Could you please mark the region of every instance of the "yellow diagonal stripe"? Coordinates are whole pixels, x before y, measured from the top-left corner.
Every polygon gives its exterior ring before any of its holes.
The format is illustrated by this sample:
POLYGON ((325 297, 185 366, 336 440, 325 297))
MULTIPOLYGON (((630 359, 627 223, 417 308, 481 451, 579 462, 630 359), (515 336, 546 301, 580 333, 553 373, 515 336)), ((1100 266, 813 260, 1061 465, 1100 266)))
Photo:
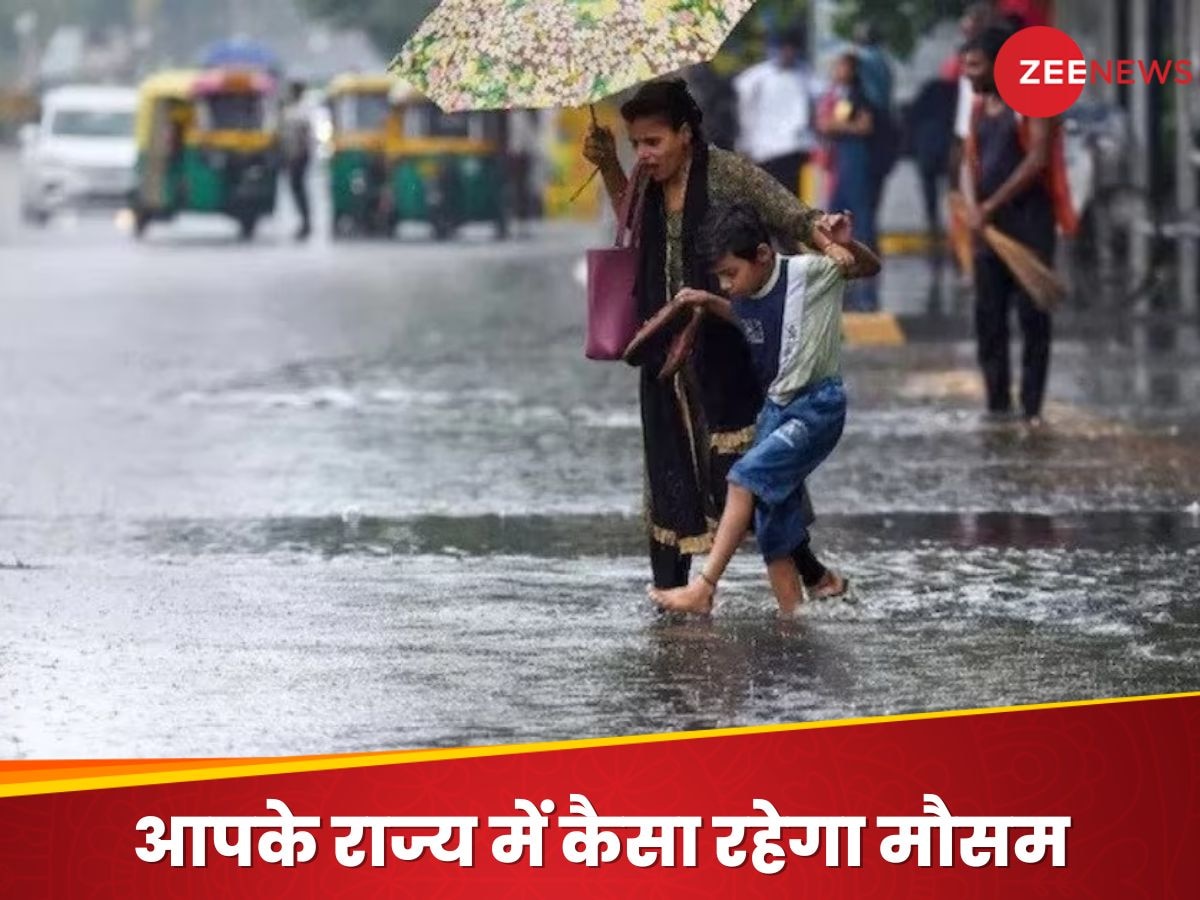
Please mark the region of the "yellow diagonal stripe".
MULTIPOLYGON (((867 717, 821 722, 758 726, 700 731, 523 744, 432 750, 391 751, 368 753, 234 760, 225 765, 214 765, 212 760, 197 760, 195 765, 181 765, 178 769, 66 777, 35 781, 0 783, 0 797, 9 797, 274 775, 341 770, 367 767, 623 746, 793 732, 809 730, 932 720, 1007 713, 1018 713, 1200 697, 1200 692, 1038 704, 1019 706, 867 717)), ((20 773, 21 764, 9 764, 13 767, 0 775, 1 779, 20 773)), ((28 761, 29 769, 45 768, 45 761, 28 761)))

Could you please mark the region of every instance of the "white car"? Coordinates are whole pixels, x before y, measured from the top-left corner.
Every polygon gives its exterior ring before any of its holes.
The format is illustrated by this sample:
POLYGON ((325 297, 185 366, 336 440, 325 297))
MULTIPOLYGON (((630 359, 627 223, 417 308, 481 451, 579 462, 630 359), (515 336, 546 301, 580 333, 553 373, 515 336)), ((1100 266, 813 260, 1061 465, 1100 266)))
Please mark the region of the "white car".
POLYGON ((56 88, 42 97, 42 115, 39 124, 29 126, 22 132, 21 203, 23 218, 30 223, 41 224, 60 209, 93 206, 120 207, 126 204, 135 185, 136 146, 134 134, 137 94, 130 88, 79 86, 56 88))

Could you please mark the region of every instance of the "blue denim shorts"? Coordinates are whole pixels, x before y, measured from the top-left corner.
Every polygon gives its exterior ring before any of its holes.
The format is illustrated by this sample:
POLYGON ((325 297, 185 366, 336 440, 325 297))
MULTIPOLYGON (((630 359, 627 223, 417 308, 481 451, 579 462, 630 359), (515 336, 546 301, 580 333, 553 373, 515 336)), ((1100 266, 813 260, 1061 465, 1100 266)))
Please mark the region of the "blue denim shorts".
POLYGON ((755 532, 762 555, 769 562, 786 557, 809 537, 803 499, 805 480, 833 451, 841 437, 846 415, 846 396, 841 378, 830 378, 814 384, 783 407, 768 400, 759 416, 754 446, 730 470, 729 481, 750 491, 756 497, 755 532))

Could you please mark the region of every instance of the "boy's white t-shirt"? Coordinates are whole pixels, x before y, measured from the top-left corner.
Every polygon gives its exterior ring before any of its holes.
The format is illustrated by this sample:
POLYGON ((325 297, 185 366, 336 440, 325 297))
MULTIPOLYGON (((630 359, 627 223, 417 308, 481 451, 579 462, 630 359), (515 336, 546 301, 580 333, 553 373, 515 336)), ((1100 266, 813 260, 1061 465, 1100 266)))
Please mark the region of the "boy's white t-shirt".
POLYGON ((823 255, 805 254, 794 256, 777 255, 774 271, 762 289, 751 297, 735 299, 733 305, 749 344, 756 369, 771 401, 784 406, 809 385, 841 374, 842 308, 847 282, 846 276, 834 261, 823 255))

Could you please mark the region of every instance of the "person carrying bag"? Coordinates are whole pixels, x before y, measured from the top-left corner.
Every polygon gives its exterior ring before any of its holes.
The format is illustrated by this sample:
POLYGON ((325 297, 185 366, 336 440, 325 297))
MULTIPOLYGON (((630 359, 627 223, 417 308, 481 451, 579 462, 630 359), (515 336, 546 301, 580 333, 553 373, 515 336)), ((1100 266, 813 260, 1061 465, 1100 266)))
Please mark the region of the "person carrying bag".
POLYGON ((636 281, 640 257, 640 235, 647 180, 640 171, 635 170, 622 199, 618 213, 613 247, 589 250, 587 254, 587 321, 585 354, 588 359, 603 361, 620 361, 640 326, 636 289, 636 281))

